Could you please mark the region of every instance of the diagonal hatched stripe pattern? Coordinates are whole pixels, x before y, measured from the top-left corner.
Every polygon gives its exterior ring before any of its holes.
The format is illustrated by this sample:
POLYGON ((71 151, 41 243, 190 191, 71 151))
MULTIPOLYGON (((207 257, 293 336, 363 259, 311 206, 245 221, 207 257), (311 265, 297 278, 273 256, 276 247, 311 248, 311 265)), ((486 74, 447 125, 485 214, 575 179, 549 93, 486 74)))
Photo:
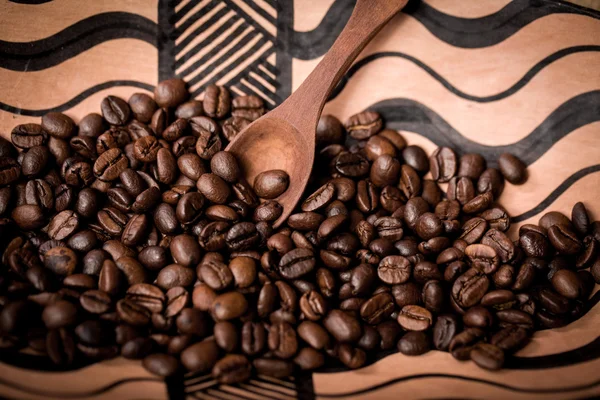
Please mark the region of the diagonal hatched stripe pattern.
POLYGON ((208 85, 215 84, 225 85, 238 95, 251 94, 262 98, 268 107, 272 107, 282 101, 276 93, 278 72, 275 64, 277 12, 273 1, 261 0, 204 0, 200 1, 182 0, 175 4, 174 13, 169 21, 174 27, 171 38, 174 42, 173 55, 173 67, 175 75, 187 81, 194 97, 200 96, 208 85))

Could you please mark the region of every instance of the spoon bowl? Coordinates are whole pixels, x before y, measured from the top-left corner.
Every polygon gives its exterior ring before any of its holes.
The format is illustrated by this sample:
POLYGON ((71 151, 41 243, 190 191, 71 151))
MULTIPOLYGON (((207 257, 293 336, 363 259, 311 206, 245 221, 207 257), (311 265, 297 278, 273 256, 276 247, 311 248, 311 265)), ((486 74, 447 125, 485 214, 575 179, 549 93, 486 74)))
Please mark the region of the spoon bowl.
POLYGON ((287 191, 276 199, 284 208, 282 215, 274 224, 275 229, 292 213, 304 190, 310 176, 314 160, 316 127, 324 105, 332 90, 365 46, 387 22, 405 6, 408 0, 357 0, 353 13, 341 34, 321 61, 295 92, 278 107, 254 122, 236 136, 226 149, 237 157, 248 183, 252 185, 256 176, 262 172, 275 169, 284 170, 289 175, 290 183, 287 191))
POLYGON ((312 169, 314 158, 314 139, 301 134, 296 127, 287 121, 279 118, 272 112, 257 120, 250 125, 230 143, 227 150, 235 155, 249 184, 253 185, 255 177, 262 172, 277 169, 285 171, 289 176, 290 180, 288 189, 276 199, 283 206, 284 212, 275 224, 277 226, 289 216, 307 184, 312 169))

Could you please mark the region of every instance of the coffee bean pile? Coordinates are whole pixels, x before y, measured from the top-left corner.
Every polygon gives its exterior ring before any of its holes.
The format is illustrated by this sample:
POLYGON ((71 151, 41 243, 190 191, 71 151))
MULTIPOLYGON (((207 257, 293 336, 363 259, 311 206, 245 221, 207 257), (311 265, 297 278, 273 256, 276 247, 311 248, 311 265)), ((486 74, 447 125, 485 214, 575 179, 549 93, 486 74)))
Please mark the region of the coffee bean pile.
POLYGON ((89 114, 76 125, 68 116, 51 111, 38 123, 15 126, 10 141, 0 139, 0 239, 3 268, 0 273, 0 348, 26 348, 46 355, 59 366, 119 356, 142 360, 147 370, 164 377, 183 372, 210 373, 221 383, 242 382, 255 373, 281 377, 339 362, 350 368, 359 368, 378 352, 396 348, 405 355, 418 355, 434 348, 493 371, 502 367, 505 357, 525 345, 534 330, 562 326, 582 315, 595 282, 600 282, 600 222, 591 222, 583 203, 575 204, 571 219, 555 211, 545 214, 536 225, 523 225, 515 242, 506 236, 511 218, 496 202, 507 180, 517 185, 527 179, 526 165, 510 154, 499 156, 499 169, 487 168, 485 159, 476 153, 459 155, 444 146, 429 156, 418 146, 409 146, 398 132, 387 129, 378 113, 368 111, 352 116, 343 126, 334 116, 322 116, 317 131, 317 160, 306 196, 281 228, 272 227, 283 211, 277 199, 290 185, 285 171, 265 171, 252 182, 246 182, 235 157, 223 150, 239 131, 266 112, 262 100, 252 95, 233 98, 225 87, 209 86, 202 101, 190 99, 184 81, 174 79, 159 83, 153 97, 138 92, 127 101, 110 95, 101 102, 101 114, 89 114))

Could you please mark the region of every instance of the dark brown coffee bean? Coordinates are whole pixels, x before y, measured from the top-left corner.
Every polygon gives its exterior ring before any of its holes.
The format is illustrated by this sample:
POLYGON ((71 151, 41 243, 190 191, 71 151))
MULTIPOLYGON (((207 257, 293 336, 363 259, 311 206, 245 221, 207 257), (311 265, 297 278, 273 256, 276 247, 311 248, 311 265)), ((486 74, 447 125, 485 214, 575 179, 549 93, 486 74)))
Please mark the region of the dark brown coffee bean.
MULTIPOLYGON (((267 343, 267 333, 262 323, 257 323, 248 321, 243 324, 241 336, 241 347, 244 354, 251 356, 257 355, 263 352, 267 343)), ((269 336, 270 338, 270 331, 269 336)))
POLYGON ((452 287, 452 297, 460 307, 470 307, 478 303, 488 290, 490 283, 488 277, 476 269, 472 268, 456 279, 452 287))
POLYGON ((63 139, 67 139, 72 136, 75 128, 75 125, 72 119, 66 115, 59 112, 49 112, 42 117, 41 126, 47 133, 54 137, 63 139))
POLYGON ((494 197, 497 198, 500 196, 504 188, 504 178, 498 169, 494 168, 489 168, 481 173, 477 182, 477 190, 479 193, 483 193, 491 191, 494 197))
POLYGON ((129 119, 131 110, 128 104, 122 99, 118 97, 114 96, 108 96, 102 100, 101 107, 102 115, 107 122, 112 125, 124 125, 129 119))
POLYGON ((503 329, 492 336, 490 343, 505 351, 515 351, 521 348, 529 339, 529 335, 527 330, 523 328, 516 326, 510 326, 503 329))
POLYGON ((285 359, 293 357, 296 353, 298 348, 298 344, 296 332, 291 325, 285 322, 279 322, 272 325, 269 330, 268 339, 268 347, 277 357, 285 359))
POLYGON ((365 111, 354 115, 349 118, 344 125, 345 125, 346 130, 351 137, 361 140, 367 139, 376 134, 382 129, 382 119, 378 113, 371 111, 365 111))
POLYGON ((229 112, 231 108, 231 95, 227 88, 215 85, 209 85, 205 90, 205 95, 203 103, 204 107, 204 111, 207 116, 220 119, 225 117, 229 112))
POLYGON ((531 257, 547 257, 550 253, 550 244, 547 238, 543 235, 537 232, 529 231, 520 236, 519 241, 521 247, 525 253, 527 255, 531 257))
POLYGON ((248 302, 242 294, 238 292, 226 292, 216 297, 211 304, 211 313, 216 320, 229 320, 237 318, 244 314, 248 307, 248 302))
POLYGON ((62 328, 60 329, 50 330, 46 337, 46 351, 50 359, 57 365, 64 366, 71 365, 74 360, 76 351, 75 342, 72 334, 66 329, 62 328))
POLYGON ((375 160, 370 171, 370 179, 376 187, 384 187, 388 185, 392 185, 397 183, 401 168, 400 162, 395 158, 389 155, 382 155, 375 160))
POLYGON ((506 180, 507 180, 511 183, 516 185, 524 183, 527 178, 527 166, 519 159, 515 156, 511 154, 507 153, 500 154, 498 161, 499 169, 506 180))
POLYGON ((402 308, 398 315, 397 319, 400 326, 404 329, 410 331, 423 331, 427 329, 432 325, 433 319, 431 312, 424 308, 414 305, 407 305, 402 308))
POLYGON ((363 320, 369 324, 373 325, 382 322, 391 315, 395 308, 393 297, 388 293, 380 293, 375 295, 363 303, 360 309, 360 315, 363 320))
POLYGON ((315 268, 316 262, 314 254, 311 250, 299 248, 289 252, 282 257, 279 266, 279 271, 282 276, 287 279, 295 279, 311 272, 315 268))
POLYGON ((225 237, 225 240, 229 249, 233 251, 242 251, 250 249, 259 242, 260 238, 256 229, 256 225, 249 222, 241 222, 232 226, 227 233, 225 237))
POLYGON ((117 312, 120 319, 124 322, 131 325, 138 326, 144 326, 149 324, 151 315, 151 311, 147 308, 141 305, 130 299, 122 299, 117 302, 116 307, 117 312))
POLYGON ((180 367, 179 361, 173 356, 166 354, 159 353, 155 353, 147 356, 143 360, 142 365, 150 372, 161 377, 169 377, 175 375, 179 371, 180 367))
POLYGON ((471 360, 472 360, 479 366, 485 369, 492 370, 496 370, 501 369, 504 363, 504 354, 503 350, 498 347, 491 344, 483 343, 477 343, 473 348, 470 353, 471 360))
POLYGON ((33 146, 24 154, 21 163, 21 171, 23 175, 29 178, 33 178, 39 176, 44 172, 47 165, 49 161, 50 155, 48 148, 44 146, 33 146))
POLYGON ((576 254, 581 251, 582 245, 575 231, 570 226, 566 225, 556 224, 548 228, 548 238, 553 247, 561 254, 570 255, 576 254))
POLYGON ((362 334, 362 329, 359 321, 354 317, 340 310, 333 310, 324 318, 323 322, 324 326, 331 335, 338 341, 344 343, 353 343, 359 340, 362 334))
POLYGON ((450 201, 454 200, 458 201, 462 205, 464 205, 471 201, 475 196, 475 190, 472 182, 470 178, 464 177, 454 177, 449 180, 447 191, 447 196, 450 201))
POLYGON ((120 173, 124 171, 129 166, 129 162, 120 149, 116 148, 105 151, 96 161, 93 170, 95 176, 103 181, 112 181, 118 178, 120 173))
POLYGON ((399 340, 397 345, 398 349, 402 354, 410 356, 415 356, 423 354, 430 350, 430 340, 426 333, 416 331, 412 331, 407 333, 399 340))
POLYGON ((77 265, 77 257, 71 249, 64 247, 56 247, 47 251, 44 256, 44 265, 53 272, 58 275, 65 276, 71 275, 74 272, 77 265))
POLYGON ((48 139, 48 134, 40 125, 32 123, 18 125, 11 131, 11 140, 13 145, 18 148, 25 150, 37 146, 41 146, 47 143, 48 139))
POLYGON ((102 314, 109 311, 111 309, 112 303, 111 299, 108 293, 100 290, 90 290, 83 293, 80 297, 80 302, 83 309, 93 314, 102 314))
POLYGON ((467 203, 463 205, 463 212, 467 214, 474 214, 479 213, 489 208, 493 202, 493 197, 492 192, 486 192, 476 196, 467 203))
POLYGON ((460 329, 460 322, 457 316, 452 314, 444 314, 437 317, 433 330, 433 342, 436 349, 444 351, 447 351, 452 340, 458 333, 460 329))
POLYGON ((454 151, 447 147, 439 147, 432 155, 429 159, 432 176, 433 179, 441 183, 449 181, 457 172, 458 162, 457 157, 454 151))
POLYGON ((565 297, 569 299, 576 299, 581 297, 583 289, 582 284, 577 274, 570 270, 565 269, 561 269, 554 274, 551 280, 552 285, 555 290, 560 294, 565 297))
POLYGON ((393 285, 404 283, 410 278, 412 270, 411 264, 405 257, 399 256, 387 256, 380 262, 377 270, 379 279, 388 284, 393 285))
POLYGON ((494 247, 483 244, 471 244, 465 250, 465 254, 471 262, 471 267, 485 274, 490 274, 496 271, 496 270, 500 264, 500 260, 494 247))
POLYGON ((405 164, 401 167, 399 188, 400 188, 405 196, 409 199, 420 195, 421 191, 421 180, 416 171, 410 166, 405 164))
POLYGON ((220 384, 231 384, 246 381, 250 376, 252 367, 246 356, 234 354, 229 354, 217 362, 212 370, 212 375, 220 384))
POLYGON ((327 145, 340 143, 343 141, 344 133, 344 128, 339 120, 335 116, 329 115, 322 115, 319 120, 316 131, 316 141, 318 147, 322 147, 327 145))
MULTIPOLYGON (((289 176, 284 170, 270 170, 269 171, 265 171, 257 175, 254 182, 254 190, 259 197, 267 199, 273 199, 279 196, 287 190, 289 183, 289 176)), ((314 211, 312 210, 304 210, 307 211, 314 211)))
POLYGON ((355 178, 362 177, 366 176, 369 172, 370 167, 369 163, 367 159, 361 155, 357 153, 340 153, 335 159, 334 165, 336 170, 341 174, 348 177, 355 178))

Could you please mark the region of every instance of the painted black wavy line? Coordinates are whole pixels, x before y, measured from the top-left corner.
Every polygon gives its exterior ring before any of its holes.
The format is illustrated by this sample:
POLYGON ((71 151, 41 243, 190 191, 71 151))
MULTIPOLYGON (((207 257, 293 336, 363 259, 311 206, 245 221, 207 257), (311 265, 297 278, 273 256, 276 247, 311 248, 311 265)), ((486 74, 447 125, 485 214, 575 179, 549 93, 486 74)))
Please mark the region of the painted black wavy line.
POLYGON ((328 10, 319 25, 314 30, 303 32, 295 31, 292 25, 279 26, 280 32, 278 35, 280 50, 291 55, 292 57, 304 60, 310 60, 322 56, 331 46, 337 38, 349 19, 355 4, 357 0, 336 0, 328 10))
POLYGON ((538 389, 528 388, 522 388, 478 378, 456 375, 437 373, 435 374, 422 374, 406 376, 393 379, 376 385, 371 387, 349 392, 332 394, 316 393, 315 396, 325 398, 337 398, 358 396, 373 392, 401 382, 423 379, 438 378, 450 379, 483 384, 514 392, 536 394, 565 393, 584 390, 592 388, 600 384, 600 379, 591 383, 583 385, 578 385, 561 388, 538 389))
POLYGON ((515 93, 525 86, 533 77, 550 64, 562 58, 572 54, 583 52, 600 52, 600 46, 592 45, 574 46, 560 50, 548 56, 536 64, 528 71, 514 84, 509 88, 503 91, 493 95, 483 97, 472 95, 462 91, 454 86, 432 68, 417 58, 401 52, 381 52, 370 55, 360 60, 351 67, 331 94, 329 100, 333 99, 341 93, 348 82, 361 68, 376 60, 387 57, 396 57, 406 59, 421 68, 452 93, 464 99, 481 103, 486 103, 500 100, 506 98, 515 93))
POLYGON ((106 393, 119 386, 124 384, 148 382, 158 382, 162 384, 163 380, 159 378, 152 378, 144 377, 130 378, 119 380, 98 388, 89 391, 73 393, 65 392, 58 392, 34 389, 34 387, 22 385, 14 382, 12 382, 0 377, 0 384, 4 385, 17 390, 33 395, 44 397, 69 398, 76 399, 97 396, 106 393))
POLYGON ((157 47, 157 36, 158 32, 157 25, 150 20, 140 15, 122 12, 109 12, 95 15, 80 21, 49 37, 37 41, 17 43, 4 41, 0 41, 0 67, 16 71, 39 71, 57 65, 103 42, 115 39, 126 38, 139 39, 157 47))
POLYGON ((62 112, 71 108, 80 103, 90 96, 105 89, 120 86, 136 87, 150 91, 154 91, 154 86, 143 82, 128 80, 116 80, 112 81, 108 81, 89 88, 82 92, 63 104, 51 108, 43 109, 24 109, 16 107, 0 102, 0 109, 15 114, 29 116, 42 116, 47 113, 53 111, 62 112))
POLYGON ((368 108, 377 111, 383 116, 388 126, 394 129, 415 132, 424 136, 439 146, 447 146, 455 148, 461 153, 480 153, 487 159, 490 166, 495 166, 499 155, 505 152, 509 152, 521 158, 526 164, 530 165, 540 157, 558 141, 576 129, 593 122, 600 120, 600 91, 591 91, 574 97, 566 101, 557 108, 538 126, 524 138, 513 144, 498 146, 490 146, 477 143, 463 136, 450 125, 440 116, 426 106, 413 100, 401 98, 384 100, 368 108))
POLYGON ((512 222, 520 222, 530 218, 543 211, 555 201, 558 197, 579 180, 590 174, 600 171, 600 163, 580 170, 572 174, 547 196, 546 198, 533 208, 521 214, 511 218, 512 222))
POLYGON ((574 7, 564 3, 551 0, 515 0, 494 14, 479 18, 461 18, 445 14, 421 1, 412 1, 404 11, 418 20, 433 34, 438 38, 454 46, 465 48, 478 48, 492 46, 505 40, 535 20, 556 13, 563 13, 584 15, 595 18, 600 18, 599 12, 581 7, 574 7))
MULTIPOLYGON (((412 16, 422 23, 427 29, 439 39, 452 45, 465 48, 478 48, 490 46, 501 42, 511 36, 530 23, 545 16, 556 13, 565 13, 578 14, 600 19, 600 12, 566 3, 554 0, 515 0, 494 14, 479 18, 461 18, 452 16, 439 11, 420 0, 410 0, 403 12, 412 16)), ((349 19, 356 0, 336 0, 327 12, 321 22, 315 29, 305 32, 295 31, 292 26, 283 26, 281 38, 282 50, 287 52, 295 58, 307 60, 322 56, 331 46, 349 19)))

